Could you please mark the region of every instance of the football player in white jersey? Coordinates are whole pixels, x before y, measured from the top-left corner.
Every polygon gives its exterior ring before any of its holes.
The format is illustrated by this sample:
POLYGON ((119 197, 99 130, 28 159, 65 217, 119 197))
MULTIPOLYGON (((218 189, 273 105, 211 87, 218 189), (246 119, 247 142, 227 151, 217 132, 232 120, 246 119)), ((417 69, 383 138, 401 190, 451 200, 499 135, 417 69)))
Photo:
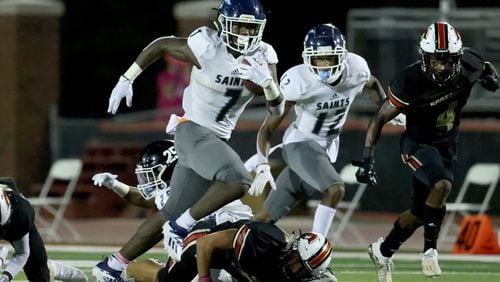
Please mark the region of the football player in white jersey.
POLYGON ((110 97, 108 112, 115 113, 122 99, 126 97, 127 105, 131 107, 132 91, 132 82, 148 65, 167 54, 193 65, 189 84, 183 93, 183 108, 185 112, 183 117, 171 117, 166 132, 174 134, 175 146, 179 159, 172 177, 172 189, 168 202, 162 210, 167 221, 164 227, 166 249, 173 258, 178 260, 182 251, 182 240, 195 222, 228 203, 243 196, 251 184, 251 177, 237 153, 227 144, 239 116, 254 95, 244 87, 244 80, 250 81, 263 88, 268 110, 274 115, 280 115, 283 110, 283 99, 277 86, 276 65, 278 61, 277 54, 271 45, 261 41, 266 19, 263 8, 258 0, 224 0, 217 9, 216 30, 205 27, 201 27, 192 32, 187 38, 173 37, 163 37, 154 41, 143 50, 132 65, 121 77, 110 97))
POLYGON ((344 183, 334 167, 339 148, 339 134, 346 120, 348 112, 356 96, 366 90, 378 105, 385 99, 385 93, 380 83, 371 73, 366 61, 360 56, 346 50, 344 35, 331 23, 315 25, 306 35, 302 55, 304 63, 291 68, 284 73, 280 81, 280 89, 286 101, 284 113, 279 117, 268 116, 259 131, 257 139, 256 175, 249 192, 254 195, 260 195, 268 181, 273 188, 261 208, 255 215, 256 221, 275 222, 287 214, 303 195, 309 198, 322 200, 316 209, 312 231, 327 235, 338 204, 344 196, 344 183), (273 177, 269 172, 268 158, 272 134, 293 106, 295 110, 296 119, 287 129, 283 138, 282 153, 286 166, 281 172, 274 183, 273 177))
MULTIPOLYGON (((92 275, 99 281, 121 281, 121 275, 129 262, 135 259, 154 246, 163 238, 162 229, 164 219, 160 210, 166 205, 170 192, 170 181, 174 167, 177 162, 178 157, 172 140, 158 140, 150 143, 142 150, 139 156, 135 171, 138 181, 137 187, 130 186, 118 180, 116 175, 106 172, 96 174, 91 178, 96 186, 105 186, 113 191, 130 203, 145 208, 157 208, 156 212, 144 222, 130 239, 121 249, 97 264, 92 271, 92 275)), ((215 220, 219 222, 232 221, 251 218, 252 214, 251 208, 245 205, 238 199, 217 210, 214 214, 215 220)))

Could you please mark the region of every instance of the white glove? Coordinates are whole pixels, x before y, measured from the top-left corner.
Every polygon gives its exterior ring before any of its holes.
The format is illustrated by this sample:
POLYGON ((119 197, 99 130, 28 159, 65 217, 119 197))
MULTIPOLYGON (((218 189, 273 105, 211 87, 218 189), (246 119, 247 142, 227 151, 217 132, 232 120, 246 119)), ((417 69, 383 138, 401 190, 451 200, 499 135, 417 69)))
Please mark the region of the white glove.
POLYGON ((0 282, 10 282, 10 281, 9 277, 5 274, 2 274, 0 277, 0 282))
POLYGON ((227 270, 221 269, 219 273, 218 280, 224 282, 233 282, 233 280, 231 274, 226 271, 227 270))
POLYGON ((115 183, 117 176, 117 175, 106 172, 102 173, 99 173, 95 174, 92 178, 94 185, 100 187, 104 186, 110 189, 114 189, 115 183))
POLYGON ((392 125, 401 126, 405 127, 406 125, 406 115, 402 113, 399 114, 391 120, 388 123, 392 125))
POLYGON ((121 100, 126 96, 126 103, 128 107, 131 107, 132 105, 133 90, 132 87, 133 81, 126 79, 122 77, 117 83, 113 89, 111 95, 109 99, 109 104, 107 112, 112 114, 116 113, 119 107, 121 100))
POLYGON ((274 179, 271 173, 269 164, 265 163, 261 163, 263 164, 259 164, 256 168, 256 174, 254 179, 249 190, 249 194, 251 195, 258 196, 262 194, 265 187, 268 182, 273 190, 276 190, 276 186, 274 180, 274 179))
POLYGON ((258 63, 254 58, 250 57, 245 57, 246 61, 251 65, 249 65, 242 63, 239 65, 239 69, 242 73, 241 78, 244 79, 249 80, 253 82, 262 87, 266 87, 272 79, 271 73, 268 66, 267 62, 258 63))

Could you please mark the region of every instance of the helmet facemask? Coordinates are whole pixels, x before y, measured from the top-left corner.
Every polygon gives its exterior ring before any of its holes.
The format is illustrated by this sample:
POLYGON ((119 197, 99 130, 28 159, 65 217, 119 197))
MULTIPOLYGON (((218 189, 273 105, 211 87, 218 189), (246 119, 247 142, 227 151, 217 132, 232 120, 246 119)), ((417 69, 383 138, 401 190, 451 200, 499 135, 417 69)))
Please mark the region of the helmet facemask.
POLYGON ((150 167, 145 168, 139 165, 136 166, 135 173, 137 177, 138 183, 137 187, 138 191, 145 200, 149 200, 155 197, 159 190, 165 189, 169 185, 161 178, 166 169, 166 165, 162 164, 157 164, 156 166, 150 167))
POLYGON ((427 53, 421 50, 420 49, 420 54, 422 62, 422 70, 427 77, 436 82, 440 84, 445 84, 448 82, 452 81, 460 74, 461 68, 460 60, 462 54, 437 54, 427 53))
POLYGON ((229 17, 219 13, 218 19, 220 30, 220 38, 226 46, 232 50, 242 54, 246 54, 255 50, 259 45, 262 39, 264 29, 266 21, 266 19, 261 20, 256 18, 252 15, 243 14, 238 17, 229 17), (242 29, 248 30, 248 34, 240 34, 242 29))
POLYGON ((315 78, 323 82, 330 84, 336 81, 341 75, 346 63, 347 50, 344 48, 338 46, 333 49, 329 46, 322 46, 315 49, 311 47, 305 48, 302 54, 304 62, 309 68, 310 71, 315 78), (330 63, 326 65, 317 65, 316 60, 329 61, 330 63))
POLYGON ((307 34, 304 40, 304 44, 302 55, 304 64, 307 65, 314 78, 326 83, 331 84, 339 79, 345 67, 347 60, 347 52, 345 39, 343 35, 336 27, 331 24, 320 24, 312 28, 307 34))

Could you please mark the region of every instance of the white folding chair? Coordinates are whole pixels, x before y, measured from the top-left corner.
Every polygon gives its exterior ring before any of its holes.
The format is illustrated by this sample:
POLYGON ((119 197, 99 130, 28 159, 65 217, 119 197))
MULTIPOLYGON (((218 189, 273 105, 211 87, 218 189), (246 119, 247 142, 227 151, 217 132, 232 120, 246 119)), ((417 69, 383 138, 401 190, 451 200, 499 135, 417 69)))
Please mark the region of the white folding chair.
POLYGON ((484 214, 489 207, 489 203, 496 187, 500 176, 500 164, 496 163, 478 163, 471 166, 467 173, 464 181, 454 202, 446 203, 446 209, 447 215, 443 223, 439 241, 442 242, 454 242, 459 228, 459 220, 463 219, 463 217, 473 214, 484 214), (477 194, 481 188, 485 194, 477 194), (469 188, 475 190, 469 192, 469 188), (471 197, 472 193, 475 196, 471 197), (480 201, 476 200, 480 198, 480 201))
MULTIPOLYGON (((355 174, 357 170, 357 167, 347 163, 340 172, 340 175, 347 189, 351 187, 356 190, 351 200, 344 199, 337 205, 337 209, 335 215, 335 219, 339 220, 338 225, 333 227, 333 242, 343 245, 347 244, 342 239, 342 235, 345 230, 350 231, 356 241, 361 244, 368 245, 367 241, 359 230, 355 225, 349 223, 354 210, 359 207, 360 200, 367 187, 367 184, 357 182, 355 174)), ((315 200, 309 200, 307 204, 310 207, 314 207, 318 205, 319 201, 315 200)))
POLYGON ((36 217, 37 226, 40 233, 56 241, 61 241, 61 237, 59 234, 59 228, 61 224, 69 230, 76 241, 80 241, 81 237, 79 233, 73 225, 64 218, 65 211, 70 201, 82 170, 82 161, 79 159, 69 158, 56 160, 52 165, 38 197, 33 197, 27 198, 37 212, 36 217), (54 196, 49 194, 52 188, 65 184, 63 192, 61 196, 54 196), (49 215, 44 217, 45 213, 49 215))

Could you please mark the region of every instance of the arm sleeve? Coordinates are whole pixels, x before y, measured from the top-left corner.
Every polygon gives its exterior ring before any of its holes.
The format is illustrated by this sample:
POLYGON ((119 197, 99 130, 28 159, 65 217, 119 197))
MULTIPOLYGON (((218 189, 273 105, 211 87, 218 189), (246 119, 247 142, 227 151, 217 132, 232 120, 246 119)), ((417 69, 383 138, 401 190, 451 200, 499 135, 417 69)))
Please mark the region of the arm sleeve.
POLYGON ((11 259, 4 270, 10 273, 14 277, 22 270, 27 261, 30 254, 29 241, 29 232, 19 240, 11 242, 14 249, 14 253, 11 259))

